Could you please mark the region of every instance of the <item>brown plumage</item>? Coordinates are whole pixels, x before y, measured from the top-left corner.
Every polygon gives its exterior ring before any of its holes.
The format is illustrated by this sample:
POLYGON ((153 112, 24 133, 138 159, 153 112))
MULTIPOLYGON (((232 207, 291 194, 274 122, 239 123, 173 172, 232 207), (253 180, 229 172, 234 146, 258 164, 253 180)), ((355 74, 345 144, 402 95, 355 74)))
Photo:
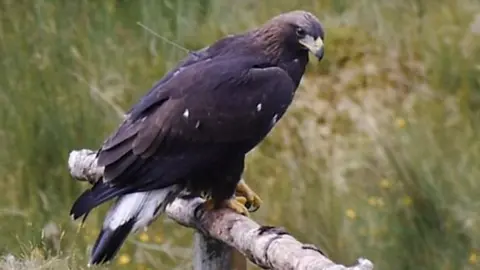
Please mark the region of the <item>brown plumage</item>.
POLYGON ((104 143, 98 152, 98 165, 105 166, 104 179, 82 194, 73 205, 71 213, 75 219, 86 214, 100 204, 114 198, 118 198, 105 220, 102 231, 93 248, 91 262, 95 264, 108 261, 114 256, 129 233, 149 224, 162 212, 166 204, 182 191, 187 190, 195 194, 206 193, 212 197, 209 205, 230 207, 238 212, 245 212, 245 207, 229 199, 237 189, 250 203, 258 204, 259 198, 243 183, 238 185, 244 169, 245 155, 262 141, 286 111, 291 102, 308 62, 308 50, 321 60, 323 56, 323 44, 324 32, 318 19, 307 11, 294 11, 274 17, 259 28, 237 35, 227 37, 202 50, 192 53, 153 87, 129 112, 123 123, 104 143))

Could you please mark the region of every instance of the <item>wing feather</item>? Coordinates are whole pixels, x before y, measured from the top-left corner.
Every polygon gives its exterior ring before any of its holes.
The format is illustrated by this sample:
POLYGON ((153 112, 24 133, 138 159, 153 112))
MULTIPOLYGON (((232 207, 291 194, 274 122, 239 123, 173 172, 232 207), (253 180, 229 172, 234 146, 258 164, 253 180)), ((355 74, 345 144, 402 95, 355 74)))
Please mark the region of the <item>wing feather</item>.
MULTIPOLYGON (((178 75, 186 68, 192 65, 200 62, 209 60, 215 56, 229 51, 229 45, 240 40, 242 36, 232 36, 220 40, 211 46, 189 53, 187 57, 161 79, 141 98, 139 102, 128 111, 126 119, 113 135, 110 136, 104 143, 102 147, 102 151, 106 151, 115 148, 123 142, 137 136, 142 126, 145 131, 145 125, 143 123, 148 115, 150 110, 154 110, 160 107, 166 101, 167 97, 164 93, 168 87, 163 87, 169 80, 178 75)), ((140 147, 136 150, 136 154, 144 152, 147 156, 152 154, 159 143, 157 141, 148 146, 140 147)), ((108 159, 104 159, 105 154, 100 153, 99 164, 103 166, 109 164, 108 159)), ((150 137, 152 138, 160 133, 153 130, 151 130, 152 135, 150 137)), ((148 127, 152 124, 148 122, 148 127)), ((116 154, 112 153, 113 157, 116 154)), ((117 158, 113 158, 115 161, 117 158)))
POLYGON ((135 136, 141 126, 141 121, 136 121, 134 122, 130 120, 132 119, 126 119, 114 134, 109 137, 103 144, 102 149, 104 150, 108 150, 115 147, 117 145, 135 136))
POLYGON ((138 156, 134 155, 131 150, 125 155, 118 159, 113 163, 107 164, 104 174, 104 180, 109 181, 112 179, 117 179, 121 176, 124 178, 132 174, 136 170, 133 168, 141 166, 144 163, 145 159, 139 159, 138 156))
POLYGON ((135 139, 133 136, 125 140, 123 140, 118 143, 114 145, 109 145, 109 147, 107 148, 103 148, 102 150, 99 154, 100 157, 101 155, 101 162, 100 166, 107 166, 118 161, 128 154, 129 156, 131 151, 131 146, 135 139))
POLYGON ((156 149, 162 142, 169 132, 170 127, 168 123, 172 120, 169 119, 175 116, 172 114, 175 112, 176 100, 168 99, 159 107, 152 113, 144 123, 138 133, 132 145, 134 154, 139 156, 146 157, 150 156, 156 149), (148 153, 145 152, 149 149, 148 153))

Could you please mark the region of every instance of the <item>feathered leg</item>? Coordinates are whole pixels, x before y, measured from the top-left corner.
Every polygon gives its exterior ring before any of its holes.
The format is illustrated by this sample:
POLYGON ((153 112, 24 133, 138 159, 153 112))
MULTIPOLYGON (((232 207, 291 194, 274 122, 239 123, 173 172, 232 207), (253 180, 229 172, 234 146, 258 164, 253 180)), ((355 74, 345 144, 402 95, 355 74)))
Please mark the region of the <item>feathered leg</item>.
POLYGON ((244 167, 244 155, 227 161, 217 168, 221 168, 221 170, 216 170, 215 174, 211 175, 212 179, 211 180, 214 184, 210 192, 211 198, 207 199, 204 206, 208 210, 225 207, 229 208, 238 213, 248 216, 250 207, 253 208, 252 212, 257 210, 262 202, 260 198, 245 182, 241 177, 244 167))

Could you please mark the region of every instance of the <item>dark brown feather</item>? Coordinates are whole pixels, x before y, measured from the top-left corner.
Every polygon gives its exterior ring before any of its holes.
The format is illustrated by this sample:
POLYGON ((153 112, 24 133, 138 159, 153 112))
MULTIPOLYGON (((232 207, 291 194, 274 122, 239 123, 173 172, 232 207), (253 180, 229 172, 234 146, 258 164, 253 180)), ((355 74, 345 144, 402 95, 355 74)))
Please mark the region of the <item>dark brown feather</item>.
POLYGON ((100 166, 108 166, 117 161, 123 157, 127 154, 130 154, 132 147, 132 145, 136 137, 132 136, 131 137, 116 144, 107 149, 103 149, 100 151, 99 158, 100 162, 99 163, 100 166))
POLYGON ((161 144, 166 134, 168 134, 171 127, 171 120, 178 108, 176 108, 178 100, 168 99, 155 111, 151 113, 144 122, 132 146, 133 154, 143 158, 147 158, 152 155, 161 144))
POLYGON ((130 139, 136 135, 141 126, 142 122, 142 120, 132 121, 131 119, 127 118, 118 129, 118 130, 107 139, 102 146, 102 150, 109 150, 119 144, 120 144, 124 141, 130 139))
POLYGON ((108 164, 104 172, 104 179, 107 181, 111 181, 115 179, 117 179, 128 170, 133 170, 133 167, 134 163, 141 160, 136 156, 130 150, 127 155, 125 155, 119 158, 113 163, 108 164))

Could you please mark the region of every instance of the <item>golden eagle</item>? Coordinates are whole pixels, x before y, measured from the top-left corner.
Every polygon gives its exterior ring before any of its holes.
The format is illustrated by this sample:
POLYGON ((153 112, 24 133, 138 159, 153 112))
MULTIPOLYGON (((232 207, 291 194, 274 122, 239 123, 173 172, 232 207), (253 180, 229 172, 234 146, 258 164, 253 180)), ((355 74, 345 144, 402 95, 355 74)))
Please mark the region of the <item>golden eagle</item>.
POLYGON ((92 209, 105 202, 116 198, 105 219, 103 227, 94 245, 91 255, 90 264, 99 264, 111 261, 129 234, 147 226, 163 212, 167 204, 186 189, 193 194, 208 194, 210 199, 205 203, 210 207, 228 207, 240 213, 247 213, 246 203, 259 207, 260 199, 241 179, 246 154, 262 141, 284 114, 291 103, 307 65, 309 50, 320 60, 324 54, 323 44, 324 31, 318 19, 311 13, 304 11, 293 11, 275 16, 260 27, 244 33, 223 38, 206 48, 192 53, 153 87, 128 113, 126 118, 118 128, 103 144, 97 153, 98 165, 104 167, 103 179, 95 183, 93 187, 81 194, 72 207, 71 214, 74 219, 87 215, 92 209), (236 192, 244 197, 231 199, 236 192))

